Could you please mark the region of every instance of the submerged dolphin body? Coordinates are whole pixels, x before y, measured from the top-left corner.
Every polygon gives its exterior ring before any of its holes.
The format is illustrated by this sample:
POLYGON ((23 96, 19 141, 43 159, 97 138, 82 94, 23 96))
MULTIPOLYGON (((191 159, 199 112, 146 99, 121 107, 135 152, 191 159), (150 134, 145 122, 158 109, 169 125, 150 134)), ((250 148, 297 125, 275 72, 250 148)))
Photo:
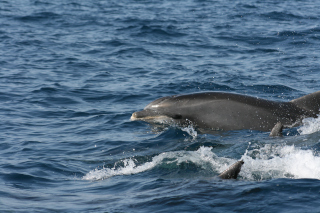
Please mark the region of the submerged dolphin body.
POLYGON ((320 102, 320 91, 313 93, 288 102, 277 102, 238 94, 217 92, 210 92, 170 96, 157 99, 149 104, 141 111, 136 112, 132 114, 131 120, 141 120, 152 123, 163 122, 172 122, 181 125, 187 125, 191 122, 193 125, 202 129, 221 130, 235 130, 246 129, 264 131, 270 131, 278 122, 282 123, 284 127, 290 127, 299 125, 302 119, 306 117, 315 117, 319 114, 320 102))

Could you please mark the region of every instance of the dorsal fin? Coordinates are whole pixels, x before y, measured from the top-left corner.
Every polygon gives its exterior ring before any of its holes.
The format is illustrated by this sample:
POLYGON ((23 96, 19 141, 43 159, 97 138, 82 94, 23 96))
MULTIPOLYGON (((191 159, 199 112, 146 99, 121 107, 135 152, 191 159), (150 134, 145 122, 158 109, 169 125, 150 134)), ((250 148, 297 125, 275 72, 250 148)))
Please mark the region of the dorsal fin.
POLYGON ((292 103, 297 106, 314 115, 314 116, 318 114, 319 114, 320 104, 320 91, 318 91, 313 93, 312 93, 290 101, 292 103))
POLYGON ((241 168, 244 163, 244 162, 245 161, 242 160, 238 161, 230 166, 229 168, 219 175, 220 178, 225 179, 237 179, 237 177, 241 170, 241 168))
POLYGON ((280 122, 278 122, 273 128, 271 131, 270 135, 268 136, 273 137, 282 136, 282 134, 283 124, 280 122))

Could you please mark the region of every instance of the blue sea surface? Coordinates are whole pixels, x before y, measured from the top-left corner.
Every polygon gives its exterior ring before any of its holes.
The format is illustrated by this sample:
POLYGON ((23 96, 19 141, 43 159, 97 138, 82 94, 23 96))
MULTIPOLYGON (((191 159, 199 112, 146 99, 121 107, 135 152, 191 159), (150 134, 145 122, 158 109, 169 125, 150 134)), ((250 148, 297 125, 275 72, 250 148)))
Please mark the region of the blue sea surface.
POLYGON ((320 119, 307 117, 299 127, 284 130, 284 137, 268 138, 269 132, 243 130, 202 134, 193 127, 151 125, 141 121, 130 121, 131 113, 141 110, 150 102, 163 96, 209 91, 231 92, 276 101, 288 101, 319 90, 320 82, 320 1, 276 0, 219 1, 207 0, 108 1, 98 0, 0 0, 0 212, 234 212, 320 212, 320 119), (240 158, 245 162, 237 180, 222 180, 216 177, 240 158))

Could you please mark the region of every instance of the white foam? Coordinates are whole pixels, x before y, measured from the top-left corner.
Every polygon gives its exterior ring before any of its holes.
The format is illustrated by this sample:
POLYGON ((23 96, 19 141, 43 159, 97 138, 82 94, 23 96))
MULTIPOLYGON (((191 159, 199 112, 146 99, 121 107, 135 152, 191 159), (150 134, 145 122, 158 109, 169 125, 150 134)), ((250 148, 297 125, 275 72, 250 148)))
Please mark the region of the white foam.
MULTIPOLYGON (((305 150, 295 146, 268 144, 262 147, 258 147, 254 149, 245 152, 241 158, 244 160, 244 164, 241 170, 239 179, 246 180, 255 181, 282 178, 290 178, 294 179, 307 178, 320 179, 320 158, 317 153, 311 150, 305 150)), ((202 147, 195 151, 185 151, 165 152, 153 157, 151 161, 143 163, 137 166, 138 162, 134 157, 132 158, 121 160, 115 164, 113 168, 105 168, 92 170, 83 177, 84 180, 100 180, 121 175, 131 175, 141 173, 147 171, 163 164, 173 164, 178 165, 184 162, 190 162, 206 170, 214 171, 212 176, 216 176, 222 172, 239 159, 232 159, 218 156, 212 152, 212 147, 202 147)))
POLYGON ((316 155, 315 151, 309 150, 304 150, 298 147, 293 146, 281 145, 272 145, 268 144, 261 148, 251 150, 246 153, 242 158, 245 163, 242 168, 241 175, 244 179, 253 180, 260 180, 280 178, 289 178, 296 179, 305 178, 320 179, 320 157, 316 155))
POLYGON ((198 134, 197 132, 192 125, 190 125, 186 127, 181 127, 181 130, 186 132, 191 136, 194 138, 196 138, 198 134))
POLYGON ((136 174, 154 168, 163 158, 164 153, 157 156, 155 156, 151 162, 148 162, 140 166, 136 166, 136 165, 133 159, 126 159, 121 161, 125 165, 122 167, 120 167, 116 169, 116 165, 112 168, 94 169, 96 170, 91 171, 82 178, 85 180, 97 180, 109 178, 113 176, 123 175, 127 175, 136 174))
MULTIPOLYGON (((121 160, 123 166, 116 168, 117 162, 113 168, 96 169, 91 171, 82 178, 85 180, 97 180, 109 178, 114 176, 123 175, 130 175, 139 173, 144 172, 153 168, 158 165, 164 163, 169 164, 174 163, 178 165, 184 162, 191 162, 197 165, 202 166, 206 164, 206 163, 210 163, 213 167, 220 167, 217 161, 217 156, 211 151, 212 147, 201 147, 196 151, 184 151, 166 152, 156 156, 152 158, 152 162, 147 162, 139 166, 136 166, 135 160, 131 158, 129 159, 121 160)), ((225 166, 223 164, 221 171, 223 171, 225 166)))
POLYGON ((320 131, 320 116, 319 114, 317 118, 306 118, 302 120, 302 124, 303 124, 298 130, 298 132, 302 135, 308 134, 312 134, 312 133, 320 131))

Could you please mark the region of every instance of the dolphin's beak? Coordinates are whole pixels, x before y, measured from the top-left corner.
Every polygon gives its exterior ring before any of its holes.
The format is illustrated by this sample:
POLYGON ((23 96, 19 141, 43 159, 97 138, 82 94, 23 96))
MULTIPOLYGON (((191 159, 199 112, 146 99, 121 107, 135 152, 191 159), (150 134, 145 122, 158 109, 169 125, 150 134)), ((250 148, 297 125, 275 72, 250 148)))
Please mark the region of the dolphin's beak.
POLYGON ((131 117, 130 120, 134 121, 139 120, 141 120, 149 122, 163 122, 164 120, 168 121, 173 119, 172 118, 165 115, 160 114, 158 111, 147 109, 145 109, 141 111, 134 112, 131 117))
POLYGON ((133 120, 139 120, 151 118, 155 116, 158 116, 158 113, 154 111, 146 109, 147 110, 138 111, 133 113, 130 119, 133 120))
POLYGON ((133 120, 131 121, 137 120, 137 115, 138 117, 137 112, 134 112, 131 117, 130 120, 133 120))

